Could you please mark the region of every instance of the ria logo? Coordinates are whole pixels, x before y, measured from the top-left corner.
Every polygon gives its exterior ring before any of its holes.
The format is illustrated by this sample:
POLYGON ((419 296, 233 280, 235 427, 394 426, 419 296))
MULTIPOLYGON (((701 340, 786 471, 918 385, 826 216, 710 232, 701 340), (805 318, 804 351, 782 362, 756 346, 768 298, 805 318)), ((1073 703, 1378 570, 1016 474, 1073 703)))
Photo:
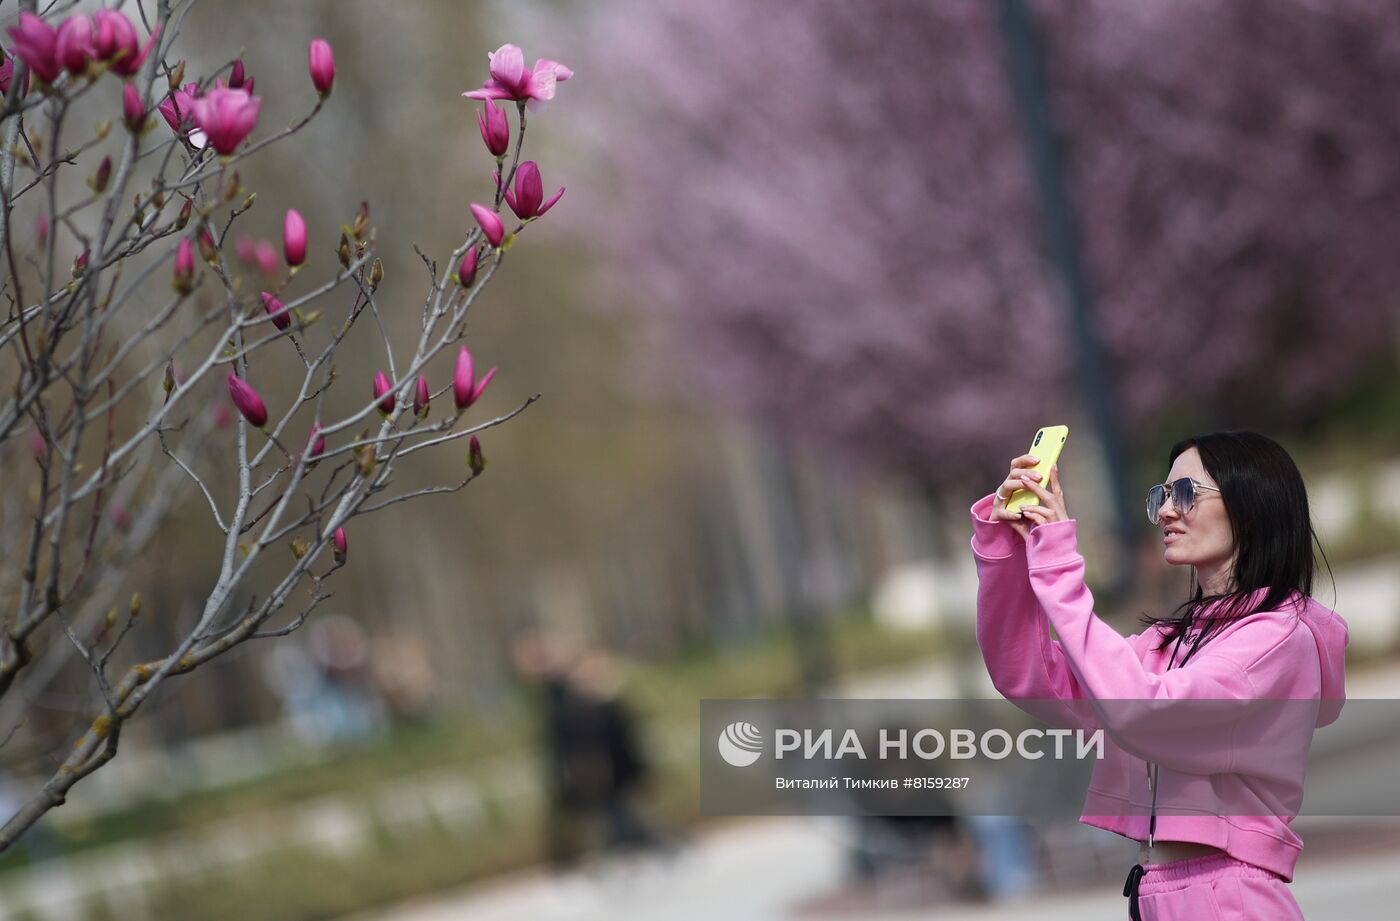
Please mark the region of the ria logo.
POLYGON ((721 734, 718 740, 719 752, 727 763, 736 767, 742 767, 750 765, 756 761, 762 753, 762 737, 758 728, 748 721, 730 723, 721 734))

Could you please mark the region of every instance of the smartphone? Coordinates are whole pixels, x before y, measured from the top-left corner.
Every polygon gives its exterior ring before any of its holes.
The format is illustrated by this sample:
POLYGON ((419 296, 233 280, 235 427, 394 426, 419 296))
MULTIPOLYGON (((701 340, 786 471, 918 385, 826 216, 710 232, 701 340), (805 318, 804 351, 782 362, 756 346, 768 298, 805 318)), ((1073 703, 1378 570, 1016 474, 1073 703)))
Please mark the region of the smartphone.
MULTIPOLYGON (((1042 475, 1038 482, 1045 489, 1049 489, 1049 471, 1057 462, 1069 432, 1068 426, 1058 425, 1041 428, 1036 434, 1030 448, 1026 453, 1036 456, 1040 459, 1034 470, 1042 475)), ((1040 505, 1040 499, 1028 489, 1017 489, 1011 495, 1006 504, 1007 509, 1018 512, 1023 505, 1040 505)))

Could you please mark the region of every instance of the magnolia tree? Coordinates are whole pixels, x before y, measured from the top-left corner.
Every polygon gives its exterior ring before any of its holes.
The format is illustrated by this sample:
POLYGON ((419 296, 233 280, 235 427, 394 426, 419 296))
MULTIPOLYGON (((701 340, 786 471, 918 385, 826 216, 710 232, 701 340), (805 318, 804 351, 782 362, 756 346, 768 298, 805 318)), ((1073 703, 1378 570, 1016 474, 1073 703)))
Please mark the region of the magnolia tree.
POLYGON ((285 129, 260 133, 255 79, 238 59, 195 79, 171 54, 187 4, 159 1, 153 18, 135 23, 117 9, 59 17, 21 12, 0 70, 3 190, 4 315, 0 323, 6 393, 1 401, 0 600, 0 704, 26 699, 68 661, 79 661, 93 688, 91 721, 0 831, 0 850, 66 797, 72 786, 114 758, 123 726, 162 685, 249 641, 291 634, 326 600, 334 573, 348 564, 358 519, 401 502, 459 491, 483 472, 486 463, 477 433, 520 413, 535 397, 499 418, 470 421, 468 414, 496 370, 479 373, 463 340, 468 314, 522 229, 549 210, 536 164, 520 160, 528 110, 551 98, 570 69, 546 59, 527 69, 518 46, 505 45, 489 56, 490 80, 463 96, 482 101, 477 123, 495 166, 494 195, 469 209, 476 223, 444 264, 420 251, 427 275, 416 339, 394 343, 375 293, 384 277, 366 204, 338 232, 310 227, 295 208, 285 208, 281 252, 239 230, 256 194, 241 183, 238 167, 295 133, 323 111, 334 86, 335 60, 329 43, 311 40, 308 55, 311 88, 259 86, 262 93, 306 94, 308 112, 285 129), (197 617, 158 657, 137 657, 123 641, 141 634, 141 595, 130 571, 180 503, 191 496, 222 551, 197 617), (466 473, 461 481, 396 492, 393 477, 413 453, 462 450, 466 473), (359 329, 383 350, 380 369, 337 366, 337 356, 359 329), (120 107, 92 131, 73 114, 120 86, 120 107), (332 398, 344 389, 352 412, 331 414, 332 398), (452 361, 451 375, 429 371, 435 358, 452 361), (503 201, 519 221, 503 220, 503 201))
MULTIPOLYGON (((822 0, 755 12, 745 1, 620 0, 576 10, 579 47, 614 94, 587 119, 621 178, 608 208, 583 207, 581 214, 607 217, 602 240, 625 266, 626 296, 655 310, 687 375, 685 390, 740 407, 930 484, 985 483, 1039 426, 1060 417, 1077 401, 1074 361, 1055 274, 1045 267, 1025 147, 1011 95, 997 4, 822 0), (646 143, 615 144, 621 119, 646 121, 646 143)), ((1127 427, 1138 444, 1186 434, 1178 424, 1291 424, 1323 410, 1369 364, 1393 352, 1400 265, 1389 250, 1400 229, 1400 121, 1391 90, 1400 91, 1400 5, 1353 1, 1034 3, 1099 326, 1127 427)))

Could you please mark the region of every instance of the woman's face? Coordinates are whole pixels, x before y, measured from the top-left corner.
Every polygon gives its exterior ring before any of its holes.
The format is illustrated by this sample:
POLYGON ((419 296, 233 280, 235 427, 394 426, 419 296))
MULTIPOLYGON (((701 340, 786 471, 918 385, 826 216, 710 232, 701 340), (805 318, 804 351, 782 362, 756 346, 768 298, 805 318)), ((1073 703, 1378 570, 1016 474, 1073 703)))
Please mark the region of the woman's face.
MULTIPOLYGON (((1163 532, 1164 558, 1171 565, 1195 565, 1202 584, 1230 571, 1234 549, 1233 532, 1219 491, 1197 489, 1194 507, 1184 516, 1169 498, 1160 510, 1159 526, 1163 532)), ((1180 478, 1189 478, 1209 486, 1219 486, 1205 470, 1197 448, 1191 447, 1178 456, 1170 470, 1166 482, 1174 482, 1180 478)))

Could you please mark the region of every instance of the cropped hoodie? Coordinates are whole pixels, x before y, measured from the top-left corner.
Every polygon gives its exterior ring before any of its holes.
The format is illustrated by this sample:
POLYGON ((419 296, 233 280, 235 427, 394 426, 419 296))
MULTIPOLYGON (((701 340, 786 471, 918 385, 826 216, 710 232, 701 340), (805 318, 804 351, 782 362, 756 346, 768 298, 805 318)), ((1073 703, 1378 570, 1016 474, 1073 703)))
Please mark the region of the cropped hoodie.
POLYGON ((1032 715, 1061 728, 1104 729, 1104 756, 1094 765, 1081 821, 1141 841, 1147 840, 1151 797, 1147 781, 1147 762, 1159 766, 1155 839, 1207 844, 1291 881, 1303 841, 1291 827, 1300 805, 1307 752, 1315 729, 1336 721, 1344 703, 1346 623, 1337 613, 1295 592, 1280 610, 1260 611, 1229 623, 1183 665, 1180 656, 1169 671, 1173 645, 1157 650, 1165 634, 1158 625, 1126 638, 1094 614, 1094 600, 1084 581, 1084 560, 1078 551, 1075 519, 1039 524, 1024 541, 1008 523, 989 521, 992 494, 972 505, 972 546, 979 578, 976 635, 996 690, 1032 715), (1259 704, 1253 701, 1301 701, 1305 703, 1259 704))

